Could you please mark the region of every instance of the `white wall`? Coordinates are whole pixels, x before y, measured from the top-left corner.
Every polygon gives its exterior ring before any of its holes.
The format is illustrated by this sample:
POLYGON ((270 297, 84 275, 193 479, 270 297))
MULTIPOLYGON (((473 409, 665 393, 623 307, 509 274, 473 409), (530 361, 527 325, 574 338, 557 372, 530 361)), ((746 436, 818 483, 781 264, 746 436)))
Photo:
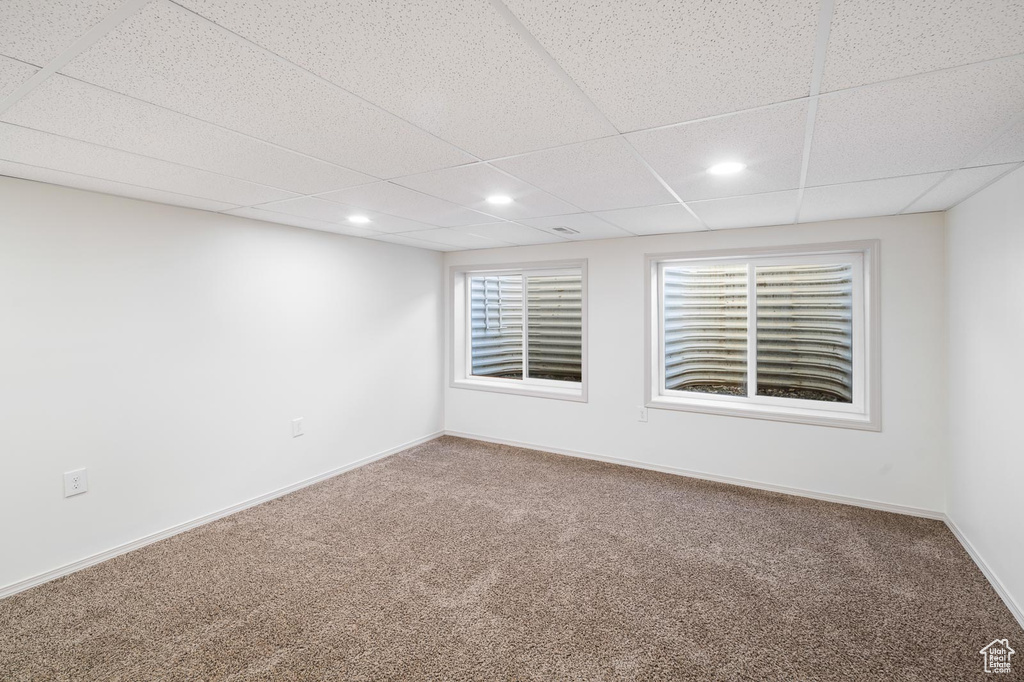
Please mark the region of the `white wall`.
POLYGON ((442 259, 438 253, 0 177, 0 567, 1 587, 431 434, 441 429, 442 259), (67 500, 62 497, 62 472, 81 467, 88 467, 90 492, 67 500), (292 439, 289 420, 304 416, 307 435, 292 439))
POLYGON ((948 514, 1016 604, 1018 619, 1024 615, 1024 439, 1020 428, 1024 410, 1024 275, 1024 169, 1018 169, 947 213, 949 286, 950 474, 948 514))
POLYGON ((570 243, 445 254, 446 266, 575 258, 589 258, 589 403, 579 403, 445 387, 445 430, 569 451, 574 451, 833 495, 838 495, 942 513, 945 507, 946 444, 944 242, 943 217, 938 213, 813 224, 570 243), (644 253, 800 244, 880 238, 881 242, 883 431, 875 432, 651 409, 648 424, 637 421, 637 406, 644 404, 643 307, 644 253))

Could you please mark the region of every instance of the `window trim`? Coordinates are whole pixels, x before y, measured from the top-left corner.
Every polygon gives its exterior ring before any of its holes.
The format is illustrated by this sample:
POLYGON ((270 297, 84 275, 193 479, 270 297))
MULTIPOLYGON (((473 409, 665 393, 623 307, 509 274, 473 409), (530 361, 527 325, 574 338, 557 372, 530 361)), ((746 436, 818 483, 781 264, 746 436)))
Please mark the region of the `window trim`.
MULTIPOLYGON (((876 431, 881 431, 881 350, 879 240, 811 244, 762 248, 645 254, 645 297, 644 332, 645 344, 645 374, 644 401, 648 408, 684 411, 876 431), (669 261, 711 261, 723 263, 729 260, 746 262, 761 258, 797 258, 861 254, 863 266, 862 362, 865 370, 854 375, 855 393, 863 399, 851 406, 785 398, 760 397, 756 400, 745 397, 667 391, 663 389, 663 336, 661 332, 661 276, 663 264, 669 261)), ((748 338, 756 332, 756 328, 748 330, 748 338)))
MULTIPOLYGON (((451 317, 449 328, 451 332, 449 387, 588 403, 588 282, 587 259, 450 266, 449 271, 451 297, 448 312, 451 317), (471 365, 469 315, 470 300, 467 287, 469 276, 521 273, 528 274, 533 271, 555 272, 579 269, 581 276, 581 378, 580 383, 530 378, 516 379, 474 376, 470 372, 471 365)), ((524 336, 528 329, 524 323, 524 336)), ((524 359, 528 350, 524 346, 524 359)), ((527 316, 524 304, 524 321, 527 316)))

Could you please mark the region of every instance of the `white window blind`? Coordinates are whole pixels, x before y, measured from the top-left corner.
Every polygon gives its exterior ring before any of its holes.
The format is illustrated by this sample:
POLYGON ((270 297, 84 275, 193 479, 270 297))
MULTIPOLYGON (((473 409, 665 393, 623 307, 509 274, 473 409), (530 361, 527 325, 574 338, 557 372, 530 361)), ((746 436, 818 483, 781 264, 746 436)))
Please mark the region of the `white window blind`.
POLYGON ((655 308, 648 360, 651 381, 648 385, 648 405, 727 414, 750 414, 758 417, 877 429, 878 382, 877 377, 877 306, 871 303, 878 290, 874 242, 858 242, 849 250, 816 252, 798 247, 794 253, 736 255, 732 252, 692 257, 648 257, 655 308))

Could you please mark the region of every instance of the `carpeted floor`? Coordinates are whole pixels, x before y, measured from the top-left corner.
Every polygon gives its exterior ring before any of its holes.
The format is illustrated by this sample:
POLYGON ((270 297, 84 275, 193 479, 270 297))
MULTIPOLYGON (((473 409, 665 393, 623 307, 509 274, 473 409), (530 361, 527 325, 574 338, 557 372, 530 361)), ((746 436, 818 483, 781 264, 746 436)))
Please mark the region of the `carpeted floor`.
MULTIPOLYGON (((492 680, 984 680, 979 649, 998 636, 1024 652, 1024 632, 942 523, 525 450, 445 437, 227 518, 0 601, 0 680, 492 680)), ((998 679, 1023 679, 1024 653, 1014 672, 998 679)))

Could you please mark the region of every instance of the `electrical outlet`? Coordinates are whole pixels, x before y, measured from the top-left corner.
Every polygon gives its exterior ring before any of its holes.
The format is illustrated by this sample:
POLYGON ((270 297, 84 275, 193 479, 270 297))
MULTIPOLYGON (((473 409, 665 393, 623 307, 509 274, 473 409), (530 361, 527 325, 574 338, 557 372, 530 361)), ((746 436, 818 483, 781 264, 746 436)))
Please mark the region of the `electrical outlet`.
POLYGON ((64 473, 64 497, 71 497, 88 491, 88 485, 87 470, 83 468, 78 470, 64 473))
POLYGON ((644 423, 648 423, 648 408, 642 406, 638 408, 638 421, 644 423))
POLYGON ((291 421, 292 427, 292 434, 293 438, 298 437, 304 435, 304 429, 303 424, 304 418, 296 418, 291 421))

